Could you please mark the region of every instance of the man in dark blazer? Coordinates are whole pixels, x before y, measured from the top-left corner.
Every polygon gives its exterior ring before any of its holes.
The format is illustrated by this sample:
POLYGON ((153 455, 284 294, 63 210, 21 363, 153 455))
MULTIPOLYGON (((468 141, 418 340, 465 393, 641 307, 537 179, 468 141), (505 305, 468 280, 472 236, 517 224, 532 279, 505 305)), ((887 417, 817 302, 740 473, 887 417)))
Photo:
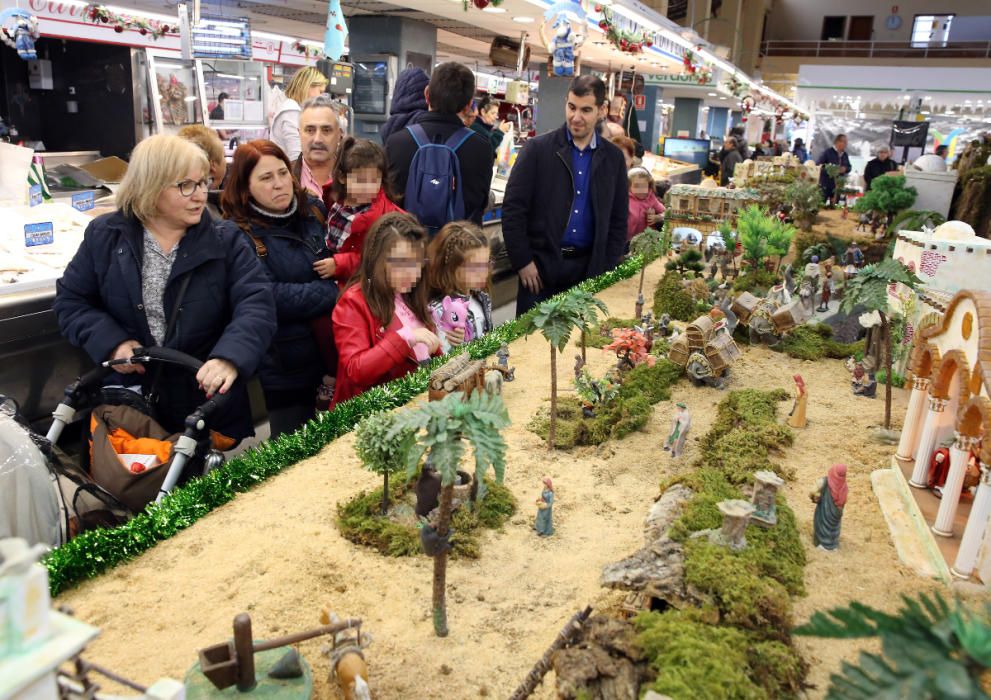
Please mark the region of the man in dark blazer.
POLYGON ((519 315, 555 294, 615 267, 624 252, 628 214, 628 187, 624 156, 619 148, 597 135, 597 123, 606 117, 605 85, 599 78, 587 75, 574 78, 566 100, 566 123, 561 128, 529 140, 523 148, 510 175, 503 204, 502 231, 510 260, 520 279, 516 310, 519 315))

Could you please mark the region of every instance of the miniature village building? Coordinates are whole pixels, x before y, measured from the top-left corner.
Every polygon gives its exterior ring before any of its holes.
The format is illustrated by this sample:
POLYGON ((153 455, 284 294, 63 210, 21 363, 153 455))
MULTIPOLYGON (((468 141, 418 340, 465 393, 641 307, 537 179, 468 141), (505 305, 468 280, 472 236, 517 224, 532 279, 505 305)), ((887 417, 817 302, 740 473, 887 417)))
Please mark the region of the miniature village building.
POLYGON ((735 167, 732 179, 735 187, 742 187, 753 181, 769 178, 784 177, 792 175, 800 179, 807 179, 818 182, 820 167, 811 160, 802 163, 792 152, 780 156, 762 157, 755 160, 746 159, 735 167))
POLYGON ((759 195, 751 190, 719 187, 710 179, 699 185, 675 184, 666 195, 665 221, 673 228, 683 226, 696 229, 702 232, 710 232, 716 230, 723 221, 734 225, 739 210, 758 201, 759 195))

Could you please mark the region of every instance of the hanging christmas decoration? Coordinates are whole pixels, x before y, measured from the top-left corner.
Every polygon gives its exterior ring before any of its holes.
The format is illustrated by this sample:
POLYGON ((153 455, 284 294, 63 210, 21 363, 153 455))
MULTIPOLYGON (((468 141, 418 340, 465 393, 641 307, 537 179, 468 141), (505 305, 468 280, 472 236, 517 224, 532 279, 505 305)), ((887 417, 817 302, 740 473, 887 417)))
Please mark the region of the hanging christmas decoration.
POLYGON ((304 55, 308 60, 311 56, 315 56, 319 53, 315 48, 308 44, 304 44, 301 40, 295 40, 292 45, 293 50, 304 55))
POLYGON ((605 34, 607 38, 618 50, 629 53, 640 53, 645 48, 653 47, 654 39, 647 31, 628 31, 620 28, 617 24, 611 10, 607 7, 597 4, 594 9, 602 15, 598 26, 605 34))
POLYGON ((471 6, 473 6, 478 9, 483 10, 489 6, 498 7, 502 4, 503 0, 462 0, 462 3, 464 11, 468 11, 471 6))
POLYGON ((330 59, 336 61, 345 53, 345 43, 348 36, 348 30, 339 0, 329 0, 323 50, 325 55, 330 59))
POLYGON ((742 114, 741 122, 746 122, 750 113, 756 105, 756 101, 753 96, 748 94, 742 97, 740 104, 740 110, 742 114))
POLYGON ((741 98, 745 93, 747 85, 742 81, 740 81, 735 75, 728 78, 724 87, 729 92, 737 99, 741 98))
POLYGON ((544 19, 539 28, 541 38, 552 58, 550 68, 554 76, 569 77, 575 74, 579 58, 579 51, 586 38, 585 28, 586 16, 584 9, 576 2, 567 1, 554 4, 545 11, 544 19), (549 35, 547 29, 552 30, 549 35))
POLYGON ((145 19, 115 12, 110 10, 106 7, 98 4, 88 4, 84 10, 84 18, 96 24, 109 24, 113 26, 115 32, 122 33, 126 30, 136 31, 143 36, 150 36, 154 41, 173 31, 179 31, 176 27, 150 19, 145 19))
POLYGON ((37 17, 24 10, 16 8, 9 8, 0 13, 0 38, 6 44, 17 51, 19 56, 23 59, 29 61, 37 59, 34 43, 40 36, 37 17))

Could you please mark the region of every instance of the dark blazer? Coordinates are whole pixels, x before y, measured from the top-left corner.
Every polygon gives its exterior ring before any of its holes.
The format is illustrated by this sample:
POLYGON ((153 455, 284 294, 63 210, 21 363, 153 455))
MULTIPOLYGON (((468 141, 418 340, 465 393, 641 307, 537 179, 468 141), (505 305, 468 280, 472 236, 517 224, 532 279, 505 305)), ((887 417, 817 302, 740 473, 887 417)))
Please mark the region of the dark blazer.
MULTIPOLYGON (((490 142, 474 133, 458 150, 462 181, 461 185, 467 219, 481 226, 483 213, 488 205, 494 155, 490 142)), ((390 179, 396 191, 401 194, 405 193, 411 163, 417 150, 416 144, 412 136, 405 128, 392 134, 385 143, 390 179)), ((456 131, 465 126, 457 115, 428 112, 412 121, 419 124, 434 143, 444 143, 456 131)))
MULTIPOLYGON (((824 151, 816 161, 816 164, 821 166, 830 164, 842 166, 846 168, 844 175, 849 176, 851 173, 851 165, 848 154, 844 151, 841 155, 834 147, 831 146, 824 151)), ((820 173, 820 186, 826 199, 829 200, 834 194, 836 187, 836 182, 826 172, 826 168, 821 168, 820 173)))
POLYGON ((325 224, 316 199, 310 198, 304 213, 285 221, 263 218, 252 220, 250 227, 251 234, 265 247, 265 255, 259 258, 270 281, 277 314, 277 329, 270 349, 258 373, 264 389, 270 391, 304 391, 307 397, 315 390, 322 376, 327 373, 310 321, 320 317, 330 317, 337 298, 338 288, 335 280, 321 280, 313 268, 314 261, 328 256, 325 240, 325 224))
POLYGON ((721 168, 720 185, 725 187, 729 184, 729 180, 733 177, 735 171, 735 167, 743 160, 738 149, 726 150, 721 151, 721 168))
MULTIPOLYGON (((223 414, 217 417, 211 427, 237 440, 254 433, 244 384, 257 371, 276 329, 276 316, 269 283, 247 238, 231 222, 213 221, 205 211, 199 224, 189 229, 182 241, 164 293, 165 318, 171 318, 182 277, 190 272, 190 281, 180 305, 175 329, 164 344, 203 360, 220 357, 233 363, 239 371, 239 380, 223 414)), ((82 243, 58 283, 54 308, 62 334, 74 345, 84 349, 96 364, 107 360, 118 345, 131 338, 147 346, 155 346, 143 307, 142 278, 143 227, 139 220, 118 211, 95 218, 87 227, 82 243)), ((158 417, 168 431, 180 431, 185 417, 206 400, 189 371, 165 365, 159 385, 160 400, 158 417)), ((114 375, 116 383, 149 382, 153 372, 142 375, 114 375)))
MULTIPOLYGON (((512 266, 517 271, 535 260, 543 280, 553 286, 554 272, 561 260, 561 244, 569 219, 574 195, 571 146, 564 126, 558 130, 533 138, 526 142, 510 175, 503 204, 502 231, 512 266)), ((590 173, 591 193, 594 221, 594 238, 587 276, 592 277, 613 268, 618 262, 625 248, 629 200, 625 160, 621 149, 599 136, 593 155, 590 173)))

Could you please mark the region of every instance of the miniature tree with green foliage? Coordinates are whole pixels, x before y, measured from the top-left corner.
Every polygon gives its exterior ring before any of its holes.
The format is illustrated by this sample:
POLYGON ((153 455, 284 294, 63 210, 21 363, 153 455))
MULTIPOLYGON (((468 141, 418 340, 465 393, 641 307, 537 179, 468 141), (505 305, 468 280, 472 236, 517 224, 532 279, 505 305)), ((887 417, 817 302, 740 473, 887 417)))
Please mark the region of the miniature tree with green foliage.
POLYGON ((644 260, 640 275, 637 298, 642 297, 646 266, 650 263, 667 254, 671 247, 671 236, 668 224, 665 223, 660 231, 648 228, 630 241, 630 253, 642 255, 644 260))
POLYGON ((804 179, 797 179, 786 187, 785 192, 786 201, 791 207, 791 217, 800 227, 804 231, 811 231, 819 210, 823 207, 825 202, 821 189, 816 181, 804 179))
POLYGON ((582 361, 587 360, 587 336, 590 328, 598 322, 600 311, 604 316, 608 313, 606 306, 591 293, 576 287, 568 292, 569 297, 576 310, 577 318, 577 324, 581 332, 580 343, 582 361))
POLYGON ((736 273, 736 248, 739 236, 736 230, 734 230, 730 222, 724 220, 719 225, 717 229, 723 240, 725 247, 729 254, 734 273, 736 273))
POLYGON ((886 175, 872 180, 870 190, 862 197, 858 199, 853 208, 854 212, 867 213, 876 213, 889 216, 893 219, 899 212, 911 208, 917 197, 917 190, 913 187, 906 187, 906 178, 902 175, 886 175))
POLYGON ((773 225, 769 229, 767 235, 767 250, 770 255, 777 255, 778 259, 776 264, 775 271, 779 267, 784 256, 788 254, 793 237, 794 238, 796 231, 792 226, 783 222, 776 217, 771 217, 773 225))
POLYGON ((676 271, 683 275, 689 271, 696 273, 700 273, 704 268, 704 264, 702 261, 702 255, 700 251, 693 247, 685 250, 679 254, 678 258, 666 263, 665 268, 669 271, 676 271))
POLYGON ((933 598, 921 593, 918 600, 902 595, 904 605, 895 616, 856 602, 828 613, 816 612, 808 623, 795 629, 794 634, 835 639, 880 638, 883 655, 861 652, 858 666, 844 661, 841 666, 842 674, 832 674, 826 700, 873 700, 877 698, 933 698, 988 699, 986 678, 991 668, 991 606, 986 603, 981 611, 966 608, 957 601, 950 606, 937 591, 933 598))
MULTIPOLYGON (((442 479, 436 533, 445 540, 449 534, 453 502, 453 491, 458 469, 466 451, 466 443, 471 445, 475 462, 474 476, 479 499, 484 498, 484 477, 489 467, 493 468, 497 484, 502 482, 505 469, 506 443, 500 432, 510 421, 501 396, 484 391, 474 391, 467 397, 461 392, 454 392, 437 401, 428 402, 398 414, 389 439, 411 430, 419 439, 413 442, 407 454, 407 474, 411 479, 425 454, 442 479)), ((448 547, 442 547, 435 556, 432 595, 434 628, 437 636, 443 637, 448 635, 446 608, 446 571, 448 547)))
POLYGON ((395 412, 383 411, 366 417, 357 425, 355 433, 356 438, 355 451, 366 469, 383 476, 384 482, 381 510, 383 516, 387 514, 389 503, 389 478, 391 474, 398 474, 406 469, 406 457, 415 441, 415 431, 411 429, 394 430, 396 416, 395 412))
POLYGON ((769 246, 769 236, 776 230, 779 222, 776 217, 770 217, 764 209, 756 205, 750 205, 739 213, 737 221, 737 229, 743 251, 743 257, 750 265, 754 272, 759 270, 764 260, 771 252, 769 246))
POLYGON ((557 353, 565 350, 572 331, 577 326, 581 326, 584 311, 578 306, 588 304, 596 306, 604 315, 607 311, 605 304, 593 296, 584 294, 580 296, 573 292, 559 295, 538 305, 533 314, 526 319, 525 333, 529 335, 537 331, 541 332, 550 345, 551 357, 551 401, 548 438, 548 450, 554 450, 556 434, 557 394, 557 353))
POLYGON ((868 312, 878 311, 881 322, 881 340, 883 348, 886 380, 884 429, 890 429, 891 410, 892 364, 892 346, 889 295, 888 286, 894 283, 901 283, 913 289, 921 282, 918 277, 899 261, 891 259, 886 259, 878 263, 864 267, 852 278, 847 280, 840 308, 850 314, 856 306, 863 306, 868 312))

